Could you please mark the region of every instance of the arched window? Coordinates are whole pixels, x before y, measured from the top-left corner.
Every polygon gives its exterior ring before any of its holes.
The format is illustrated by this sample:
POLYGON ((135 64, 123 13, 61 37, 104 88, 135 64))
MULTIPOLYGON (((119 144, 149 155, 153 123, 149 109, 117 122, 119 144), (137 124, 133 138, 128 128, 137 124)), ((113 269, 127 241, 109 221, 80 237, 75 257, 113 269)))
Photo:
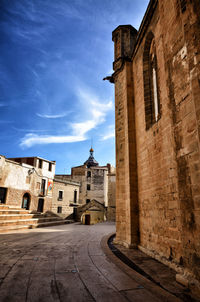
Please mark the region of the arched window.
POLYGON ((30 195, 27 193, 26 192, 23 196, 22 201, 22 206, 21 207, 27 210, 29 210, 30 206, 30 195))
POLYGON ((158 82, 157 65, 157 61, 155 41, 154 36, 152 32, 149 32, 147 36, 144 48, 143 61, 143 69, 144 91, 145 112, 146 130, 147 130, 156 122, 157 122, 160 116, 160 108, 159 95, 158 82))

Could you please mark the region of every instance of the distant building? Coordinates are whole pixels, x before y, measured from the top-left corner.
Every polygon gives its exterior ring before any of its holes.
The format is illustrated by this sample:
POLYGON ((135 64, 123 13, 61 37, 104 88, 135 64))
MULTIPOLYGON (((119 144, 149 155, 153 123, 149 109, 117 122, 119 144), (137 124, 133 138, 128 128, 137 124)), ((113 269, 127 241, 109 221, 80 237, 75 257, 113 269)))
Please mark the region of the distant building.
POLYGON ((79 200, 79 193, 80 183, 68 180, 66 181, 54 179, 56 165, 55 161, 51 161, 38 157, 10 158, 8 159, 1 155, 0 158, 0 204, 4 204, 23 208, 32 212, 52 212, 65 218, 71 215, 72 218, 74 211, 74 207, 77 207, 79 200))
POLYGON ((9 206, 13 206, 23 208, 32 212, 51 212, 64 218, 72 218, 79 217, 81 221, 86 222, 79 214, 82 212, 81 216, 85 213, 79 208, 83 205, 86 212, 90 211, 90 223, 103 221, 107 219, 111 220, 115 220, 115 169, 109 164, 106 166, 99 166, 98 162, 94 159, 93 150, 91 147, 89 159, 82 165, 71 169, 71 175, 55 175, 55 169, 56 165, 55 161, 51 161, 38 157, 8 158, 0 155, 0 204, 5 204, 9 206), (85 207, 86 203, 89 206, 85 207), (96 205, 94 208, 94 202, 96 205))
POLYGON ((52 202, 53 182, 54 177, 55 173, 55 167, 56 163, 53 161, 49 161, 45 159, 38 157, 10 158, 8 159, 1 155, 0 158, 0 203, 5 203, 9 205, 20 207, 27 209, 27 210, 43 212, 44 211, 50 211, 52 202))
POLYGON ((69 180, 64 180, 56 179, 56 177, 55 176, 54 181, 53 194, 51 210, 52 212, 57 213, 57 215, 61 216, 65 218, 72 219, 74 218, 74 208, 76 208, 79 204, 79 193, 80 183, 75 181, 69 180))
MULTIPOLYGON (((100 221, 107 219, 107 213, 109 213, 109 220, 115 220, 115 170, 109 163, 105 166, 99 166, 99 163, 95 160, 94 155, 94 151, 91 147, 89 158, 80 166, 72 167, 71 171, 71 175, 56 175, 56 179, 59 179, 64 181, 71 180, 80 182, 79 204, 84 206, 82 207, 88 210, 88 207, 85 207, 85 204, 94 203, 94 201, 98 203, 102 204, 105 209, 105 215, 95 216, 97 217, 101 217, 100 221)), ((94 221, 92 217, 90 221, 94 221)), ((80 210, 78 207, 78 213, 80 210)))

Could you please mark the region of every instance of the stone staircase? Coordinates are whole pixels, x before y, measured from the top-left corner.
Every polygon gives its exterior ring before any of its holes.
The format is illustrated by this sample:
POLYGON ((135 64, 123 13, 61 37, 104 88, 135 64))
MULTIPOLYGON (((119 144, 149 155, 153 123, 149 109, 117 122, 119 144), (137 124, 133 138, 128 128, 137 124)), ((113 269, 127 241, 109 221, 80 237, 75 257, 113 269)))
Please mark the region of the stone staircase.
POLYGON ((64 224, 68 222, 62 218, 52 214, 51 216, 48 212, 48 214, 38 213, 31 213, 31 211, 16 207, 14 207, 6 205, 0 205, 0 233, 10 232, 25 229, 30 229, 42 227, 52 226, 64 224))

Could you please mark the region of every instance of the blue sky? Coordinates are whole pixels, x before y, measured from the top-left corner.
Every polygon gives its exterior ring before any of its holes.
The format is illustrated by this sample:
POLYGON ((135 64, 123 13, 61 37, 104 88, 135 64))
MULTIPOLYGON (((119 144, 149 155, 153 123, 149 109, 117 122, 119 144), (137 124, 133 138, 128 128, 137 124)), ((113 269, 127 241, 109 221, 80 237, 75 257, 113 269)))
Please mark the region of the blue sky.
POLYGON ((112 74, 113 51, 112 32, 118 25, 131 24, 138 30, 149 0, 58 0, 54 1, 46 0, 0 0, 0 92, 0 128, 0 154, 11 157, 39 156, 51 160, 56 160, 56 173, 69 173, 72 166, 81 165, 88 157, 92 138, 95 158, 101 166, 110 163, 115 165, 114 112, 114 85, 102 80, 105 76, 112 74))

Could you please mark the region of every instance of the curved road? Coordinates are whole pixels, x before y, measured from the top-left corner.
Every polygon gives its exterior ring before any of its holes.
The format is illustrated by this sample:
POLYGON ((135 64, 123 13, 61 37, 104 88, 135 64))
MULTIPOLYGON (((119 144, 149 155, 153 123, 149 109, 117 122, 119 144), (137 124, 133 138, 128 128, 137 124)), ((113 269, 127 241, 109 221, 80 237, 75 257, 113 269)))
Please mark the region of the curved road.
POLYGON ((67 301, 77 302, 82 301, 113 301, 111 302, 138 301, 152 302, 161 301, 179 301, 175 299, 162 299, 147 289, 124 271, 117 266, 110 259, 101 248, 101 241, 104 236, 115 231, 115 227, 113 223, 103 223, 90 226, 81 225, 77 223, 74 224, 52 227, 42 229, 26 230, 10 234, 0 234, 0 302, 9 302, 38 301, 36 302, 67 301))

